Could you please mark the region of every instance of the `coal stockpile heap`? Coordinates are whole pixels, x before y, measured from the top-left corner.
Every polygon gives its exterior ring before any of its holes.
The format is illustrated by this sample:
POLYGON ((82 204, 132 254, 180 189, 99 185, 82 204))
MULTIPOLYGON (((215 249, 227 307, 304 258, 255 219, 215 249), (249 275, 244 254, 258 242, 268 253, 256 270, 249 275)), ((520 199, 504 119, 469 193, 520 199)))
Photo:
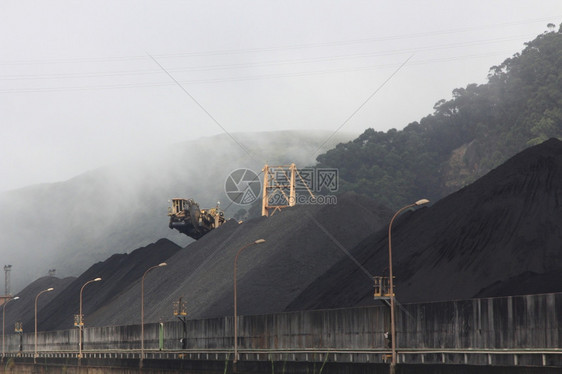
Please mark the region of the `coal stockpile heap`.
MULTIPOLYGON (((174 320, 173 305, 181 297, 187 304, 189 318, 203 318, 229 315, 233 314, 233 277, 235 256, 241 248, 259 239, 265 239, 266 243, 249 246, 240 253, 237 270, 238 310, 240 314, 257 314, 283 311, 307 286, 339 260, 345 257, 344 249, 353 247, 368 235, 384 227, 390 216, 390 211, 367 198, 351 193, 338 196, 337 205, 305 205, 288 208, 269 217, 262 217, 241 223, 231 220, 180 251, 167 260, 168 266, 155 269, 146 275, 144 286, 145 321, 151 322, 174 320)), ((138 281, 127 290, 114 298, 112 302, 86 315, 87 325, 92 326, 135 324, 140 323, 140 285, 138 281)))
POLYGON ((24 320, 24 326, 32 327, 34 323, 34 297, 42 290, 53 286, 56 290, 42 296, 39 303, 38 324, 40 330, 64 330, 74 328, 74 315, 79 313, 80 288, 90 280, 101 277, 102 281, 89 283, 83 293, 83 309, 84 319, 86 327, 136 324, 140 323, 140 299, 142 274, 151 267, 166 261, 167 266, 151 270, 144 279, 145 322, 174 320, 173 305, 180 297, 186 302, 190 318, 202 318, 229 315, 233 314, 233 271, 234 259, 239 250, 258 239, 265 239, 266 243, 251 245, 240 252, 238 263, 238 309, 240 314, 257 314, 283 311, 305 288, 334 264, 346 256, 347 249, 354 247, 364 238, 384 227, 392 212, 367 198, 351 193, 346 193, 337 197, 337 205, 304 205, 286 209, 269 217, 262 217, 242 223, 231 220, 183 249, 166 239, 126 254, 115 254, 105 261, 95 264, 77 278, 44 277, 36 281, 17 295, 22 299, 9 305, 6 315, 7 325, 24 320))
MULTIPOLYGON (((393 266, 397 297, 401 303, 412 302, 463 299, 479 296, 498 296, 562 291, 562 146, 562 142, 552 139, 518 154, 474 183, 428 207, 422 207, 412 212, 404 212, 394 223, 392 229, 393 266)), ((356 264, 340 261, 314 282, 289 306, 289 310, 327 308, 373 304, 372 283, 356 264)), ((361 265, 374 275, 388 275, 388 231, 383 230, 365 239, 351 251, 361 265)))
MULTIPOLYGON (((165 260, 167 267, 153 269, 146 277, 144 287, 145 322, 174 321, 173 306, 180 298, 185 301, 189 318, 207 318, 233 314, 233 271, 235 255, 239 253, 237 272, 238 314, 263 314, 294 310, 343 307, 374 304, 372 275, 388 275, 388 224, 393 212, 367 198, 351 193, 340 195, 335 205, 305 205, 286 209, 271 216, 250 220, 241 224, 231 220, 183 249, 165 239, 127 255, 115 255, 93 266, 78 278, 42 277, 17 295, 22 299, 9 303, 6 314, 7 327, 17 320, 24 321, 24 332, 33 326, 33 301, 38 292, 52 286, 56 290, 40 297, 39 330, 68 329, 73 326, 73 315, 78 313, 80 287, 89 280, 102 276, 103 281, 90 284, 84 293, 83 309, 87 326, 140 324, 140 294, 142 273, 165 260), (266 239, 265 243, 247 246, 259 239, 266 239)), ((553 139, 519 154, 474 183, 432 205, 405 212, 394 222, 392 230, 393 256, 398 298, 401 303, 562 291, 562 142, 553 139)))
POLYGON ((33 283, 17 295, 21 299, 8 306, 10 312, 6 317, 7 321, 17 318, 30 328, 34 325, 34 300, 38 292, 53 286, 55 291, 40 295, 41 305, 38 315, 38 325, 42 330, 71 329, 74 325, 74 315, 79 314, 80 290, 85 283, 101 276, 101 281, 89 284, 83 290, 83 311, 86 323, 88 319, 88 314, 95 310, 102 309, 114 298, 118 298, 120 294, 138 282, 146 268, 165 261, 182 248, 166 239, 162 239, 157 242, 136 250, 129 254, 115 254, 105 261, 95 264, 77 278, 66 278, 62 280, 54 277, 44 277, 33 283))
MULTIPOLYGON (((35 302, 37 296, 37 305, 39 311, 50 303, 55 298, 60 295, 65 293, 66 288, 76 280, 75 276, 61 279, 54 276, 44 276, 31 283, 16 295, 19 299, 10 301, 5 307, 5 330, 6 334, 13 333, 15 322, 22 322, 24 332, 34 332, 35 302), (43 293, 38 298, 37 295, 41 292, 50 288, 55 290, 43 293)), ((43 325, 38 322, 38 329, 42 329, 43 325)))
POLYGON ((499 281, 483 289, 475 297, 505 296, 521 294, 530 294, 553 293, 562 291, 562 269, 559 268, 556 270, 545 273, 539 274, 531 271, 525 272, 517 276, 504 281, 499 281))

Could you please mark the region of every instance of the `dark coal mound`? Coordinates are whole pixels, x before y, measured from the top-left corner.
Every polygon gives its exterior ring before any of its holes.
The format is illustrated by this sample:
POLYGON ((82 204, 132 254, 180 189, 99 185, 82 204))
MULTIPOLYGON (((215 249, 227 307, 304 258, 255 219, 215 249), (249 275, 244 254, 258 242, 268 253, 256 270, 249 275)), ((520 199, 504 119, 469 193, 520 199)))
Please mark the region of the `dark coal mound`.
MULTIPOLYGON (((34 331, 35 315, 35 300, 37 298, 38 318, 41 314, 40 311, 49 304, 57 297, 64 294, 68 286, 73 283, 76 279, 75 277, 69 277, 61 279, 53 276, 46 276, 38 279, 30 284, 16 295, 19 299, 11 301, 5 308, 5 325, 6 333, 13 331, 15 322, 22 322, 24 332, 30 332, 34 331), (54 291, 45 292, 38 296, 39 293, 52 287, 54 291)), ((38 319, 38 330, 45 330, 45 325, 38 319)))
MULTIPOLYGON (((388 274, 388 223, 393 213, 369 199, 352 193, 340 195, 335 205, 305 205, 283 210, 270 217, 262 217, 239 224, 232 220, 183 249, 164 239, 126 255, 114 255, 104 262, 97 263, 77 279, 42 278, 20 293, 21 299, 7 307, 8 324, 23 319, 24 326, 33 326, 33 299, 40 290, 55 286, 55 292, 40 297, 40 330, 72 328, 74 314, 78 313, 80 287, 89 280, 102 276, 103 281, 89 285, 84 294, 83 306, 87 326, 136 324, 140 322, 140 279, 147 269, 165 260, 169 266, 156 269, 146 276, 144 291, 145 322, 174 320, 173 305, 180 297, 186 302, 190 318, 205 318, 233 314, 233 268, 236 252, 258 239, 266 239, 265 243, 247 247, 238 259, 238 314, 261 314, 292 310, 342 307, 373 304, 371 275, 388 274)), ((436 301, 511 294, 552 292, 560 289, 562 268, 562 142, 553 139, 524 151, 471 185, 427 207, 404 213, 395 221, 392 230, 393 255, 398 299, 402 302, 436 301)))
MULTIPOLYGON (((239 224, 231 220, 180 251, 167 260, 168 267, 156 269, 146 277, 144 289, 145 309, 145 322, 173 320, 173 304, 181 298, 186 304, 190 318, 204 318, 233 314, 233 277, 235 256, 241 248, 259 239, 266 239, 265 243, 248 247, 239 255, 237 276, 238 290, 238 310, 240 314, 262 314, 282 311, 311 283, 345 255, 344 250, 352 248, 367 236, 384 227, 390 216, 389 210, 364 197, 351 193, 338 196, 337 205, 304 205, 286 209, 269 217, 262 217, 239 224)), ((114 298, 111 302, 87 316, 89 326, 114 325, 139 323, 140 286, 137 281, 130 289, 114 298)))
MULTIPOLYGON (((89 326, 89 314, 98 309, 102 309, 115 298, 119 298, 119 295, 137 283, 146 269, 165 261, 178 252, 181 248, 167 239, 161 239, 155 243, 135 250, 129 254, 115 254, 105 261, 94 264, 86 271, 66 285, 65 289, 55 295, 44 296, 46 304, 38 316, 38 320, 44 330, 65 329, 71 329, 74 325, 74 315, 79 314, 80 298, 80 290, 85 283, 101 276, 101 281, 88 284, 82 292, 84 321, 89 326)), ((34 320, 29 318, 24 324, 33 326, 34 320)), ((59 287, 54 286, 56 291, 59 287)))
POLYGON ((542 274, 538 274, 533 272, 525 272, 522 274, 504 281, 497 282, 480 291, 475 297, 509 296, 514 295, 540 294, 545 293, 555 293, 562 292, 562 271, 558 270, 542 274))
MULTIPOLYGON (((396 278, 396 295, 401 302, 412 302, 463 299, 480 295, 493 296, 512 294, 549 292, 560 288, 550 284, 560 278, 554 275, 562 273, 562 143, 554 138, 539 145, 528 149, 515 156, 471 185, 439 201, 432 206, 405 213, 395 222, 392 229, 393 267, 396 278)), ((289 306, 291 310, 373 304, 371 281, 354 264, 341 260, 313 283, 289 306)), ((388 274, 388 236, 386 228, 364 240, 351 251, 363 266, 375 275, 388 274)))

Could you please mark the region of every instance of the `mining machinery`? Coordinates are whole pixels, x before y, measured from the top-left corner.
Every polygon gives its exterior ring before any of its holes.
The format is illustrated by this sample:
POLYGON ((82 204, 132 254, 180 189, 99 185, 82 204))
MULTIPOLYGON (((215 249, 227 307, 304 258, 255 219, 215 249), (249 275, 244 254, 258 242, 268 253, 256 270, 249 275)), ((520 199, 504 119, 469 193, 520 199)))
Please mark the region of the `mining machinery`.
POLYGON ((219 209, 219 202, 215 208, 207 209, 200 209, 199 204, 192 199, 174 198, 171 201, 171 205, 168 209, 168 216, 170 217, 169 226, 170 229, 175 229, 184 234, 196 240, 200 238, 212 230, 222 225, 225 221, 224 212, 219 209))

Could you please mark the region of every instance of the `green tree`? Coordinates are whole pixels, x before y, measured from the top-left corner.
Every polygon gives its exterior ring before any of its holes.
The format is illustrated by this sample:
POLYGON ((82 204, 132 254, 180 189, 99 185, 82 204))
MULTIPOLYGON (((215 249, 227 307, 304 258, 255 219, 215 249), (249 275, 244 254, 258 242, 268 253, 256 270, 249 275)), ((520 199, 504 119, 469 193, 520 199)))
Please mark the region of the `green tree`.
POLYGON ((317 158, 318 167, 339 167, 341 191, 352 190, 372 197, 394 208, 423 196, 435 200, 451 192, 451 186, 460 186, 471 182, 529 145, 537 144, 551 137, 562 137, 562 26, 556 33, 550 25, 549 30, 527 43, 523 51, 490 68, 487 84, 470 84, 463 88, 454 89, 450 100, 439 100, 433 108, 434 112, 417 122, 410 123, 401 131, 394 129, 382 132, 369 128, 355 140, 341 144, 317 158), (457 163, 454 169, 451 165, 454 156, 457 163))

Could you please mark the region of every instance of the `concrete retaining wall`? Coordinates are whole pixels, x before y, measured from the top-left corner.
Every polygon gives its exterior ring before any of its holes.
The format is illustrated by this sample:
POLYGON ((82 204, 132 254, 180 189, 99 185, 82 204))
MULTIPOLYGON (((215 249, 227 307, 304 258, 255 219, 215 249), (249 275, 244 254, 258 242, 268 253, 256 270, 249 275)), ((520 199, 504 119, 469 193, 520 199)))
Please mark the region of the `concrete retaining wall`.
POLYGON ((400 347, 431 348, 492 348, 496 349, 507 348, 560 348, 562 341, 562 293, 468 300, 406 305, 399 315, 397 326, 399 336, 398 343, 400 347))
MULTIPOLYGON (((405 305, 398 308, 397 325, 398 349, 416 348, 421 349, 557 349, 562 342, 562 293, 551 294, 429 303, 405 305)), ((388 349, 383 333, 389 329, 389 307, 382 306, 286 313, 239 317, 239 349, 289 349, 293 350, 320 349, 357 350, 388 349)), ((187 320, 188 336, 187 349, 220 349, 231 350, 234 344, 233 333, 233 316, 200 320, 187 320)), ((85 328, 83 350, 130 349, 140 349, 140 325, 85 328)), ((78 329, 38 333, 38 351, 77 351, 78 329)), ((164 322, 164 349, 180 349, 183 330, 181 321, 164 322)), ((157 349, 160 324, 145 324, 145 349, 157 349)), ((19 350, 19 335, 6 335, 6 352, 15 352, 19 350)), ((34 332, 26 331, 23 335, 23 351, 34 352, 34 332)), ((467 362, 466 358, 461 355, 458 361, 467 362)), ((481 364, 487 364, 484 354, 481 364)), ((508 363, 515 361, 512 357, 507 359, 508 363)))

